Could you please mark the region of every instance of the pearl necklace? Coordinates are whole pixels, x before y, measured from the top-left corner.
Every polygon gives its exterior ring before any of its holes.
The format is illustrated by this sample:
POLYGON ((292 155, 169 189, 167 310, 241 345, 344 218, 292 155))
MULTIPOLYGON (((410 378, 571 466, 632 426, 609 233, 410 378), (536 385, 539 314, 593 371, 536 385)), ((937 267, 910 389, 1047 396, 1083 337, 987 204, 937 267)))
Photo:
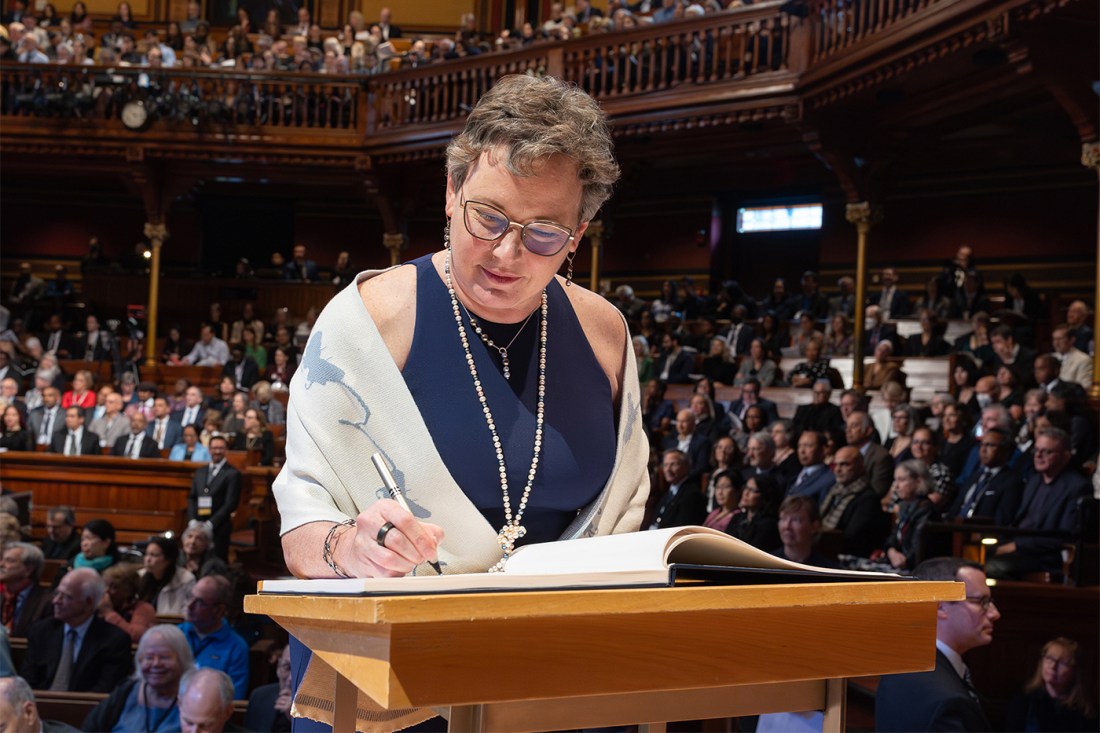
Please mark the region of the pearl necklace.
POLYGON ((516 542, 526 534, 526 529, 521 523, 537 471, 541 450, 545 408, 545 392, 548 298, 544 288, 541 299, 541 317, 539 359, 538 398, 536 412, 536 424, 532 462, 527 477, 526 485, 514 517, 511 508, 506 466, 502 446, 469 345, 469 341, 461 314, 465 306, 458 301, 451 277, 451 253, 448 248, 445 264, 445 274, 447 287, 460 338, 479 402, 492 438, 498 465, 505 517, 505 522, 497 537, 504 557, 488 571, 495 572, 501 571, 514 550, 516 542))
POLYGON ((527 324, 531 319, 536 311, 533 311, 524 321, 516 333, 505 347, 498 346, 487 334, 477 320, 461 302, 459 302, 468 319, 475 332, 487 346, 495 350, 500 354, 502 362, 502 369, 503 375, 506 380, 510 380, 510 362, 508 353, 508 349, 512 347, 518 337, 524 330, 527 324))

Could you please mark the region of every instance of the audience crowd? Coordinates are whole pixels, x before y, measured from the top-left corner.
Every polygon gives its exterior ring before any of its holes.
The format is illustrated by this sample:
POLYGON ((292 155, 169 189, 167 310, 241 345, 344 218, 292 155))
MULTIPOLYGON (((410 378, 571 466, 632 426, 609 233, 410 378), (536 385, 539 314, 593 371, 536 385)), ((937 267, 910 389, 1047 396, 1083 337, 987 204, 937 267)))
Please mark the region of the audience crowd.
POLYGON ((534 44, 563 41, 591 34, 611 33, 678 19, 712 14, 751 3, 740 0, 659 0, 632 4, 609 0, 607 13, 582 0, 567 9, 561 2, 553 3, 546 22, 525 22, 518 28, 505 28, 495 37, 480 32, 475 14, 463 13, 453 35, 409 37, 393 22, 391 8, 382 8, 377 22, 368 24, 360 11, 352 10, 341 27, 323 29, 304 5, 289 18, 273 7, 264 18, 253 18, 244 6, 238 7, 225 35, 215 37, 198 0, 188 1, 185 18, 169 21, 163 29, 135 22, 127 0, 121 1, 106 30, 97 36, 83 2, 77 0, 68 15, 59 12, 52 2, 37 11, 16 0, 16 7, 2 17, 6 32, 0 35, 0 59, 42 64, 143 66, 153 68, 223 68, 258 71, 272 70, 337 74, 377 74, 395 67, 415 67, 483 54, 525 48, 534 44), (406 39, 398 51, 392 39, 406 39))
MULTIPOLYGON (((836 297, 821 294, 816 273, 806 272, 794 294, 778 279, 758 301, 731 280, 710 297, 699 294, 691 280, 667 281, 651 304, 621 285, 612 298, 630 323, 643 393, 642 416, 652 446, 653 490, 643 529, 703 524, 781 557, 813 565, 912 572, 936 547, 920 540, 929 522, 976 522, 1003 528, 984 568, 990 578, 1061 579, 1063 541, 1096 520, 1089 475, 1096 468, 1097 436, 1085 405, 1094 345, 1087 304, 1076 300, 1046 338, 1036 335, 1036 297, 1019 276, 1006 282, 1003 296, 992 295, 966 247, 926 288, 916 308, 890 267, 880 273, 881 287, 868 294, 863 350, 876 358, 867 372, 870 391, 845 390, 829 360, 852 354, 854 304, 850 277, 841 278, 836 297), (924 404, 909 402, 904 358, 926 356, 952 357, 951 387, 924 404), (805 389, 810 399, 782 418, 775 388, 805 389), (946 319, 967 320, 971 330, 949 342, 943 338, 946 319), (897 321, 915 316, 920 326, 908 339, 897 334, 897 321), (667 400, 669 384, 691 385, 687 402, 667 400), (872 419, 881 402, 889 420, 872 419)), ((266 318, 249 302, 225 315, 215 302, 196 331, 172 326, 160 354, 163 364, 212 368, 221 378, 212 390, 182 379, 169 387, 141 379, 140 349, 126 348, 111 314, 88 314, 76 331, 64 321, 65 308, 44 312, 35 333, 16 325, 32 304, 64 304, 64 272, 50 294, 27 266, 6 299, 15 317, 0 338, 2 447, 15 451, 46 450, 65 456, 98 455, 195 463, 185 532, 123 547, 108 517, 80 517, 68 506, 50 509, 41 542, 30 542, 13 520, 0 556, 3 626, 11 637, 28 639, 18 678, 0 684, 0 704, 22 712, 29 699, 23 689, 109 692, 85 722, 85 730, 124 729, 157 720, 156 730, 177 730, 189 715, 227 721, 234 700, 251 696, 252 730, 274 730, 289 723, 289 678, 286 654, 270 657, 279 682, 251 689, 248 640, 255 632, 242 623, 237 593, 241 573, 230 554, 230 514, 241 499, 241 460, 274 466, 281 454, 286 393, 317 312, 294 322, 284 308, 266 318), (42 582, 47 561, 60 566, 52 589, 42 582), (98 379, 103 362, 111 365, 112 381, 98 379), (87 368, 61 370, 75 358, 87 368), (187 698, 208 707, 189 712, 187 698)), ((1046 681, 1040 670, 1014 715, 1094 715, 1081 696, 1047 699, 1077 688, 1046 681)), ((327 281, 302 245, 274 262, 287 282, 327 281)), ((355 271, 344 252, 331 277, 336 285, 349 283, 355 271)), ((1076 654, 1074 641, 1057 638, 1051 654, 1076 654)), ((0 499, 0 518, 19 511, 0 499)))

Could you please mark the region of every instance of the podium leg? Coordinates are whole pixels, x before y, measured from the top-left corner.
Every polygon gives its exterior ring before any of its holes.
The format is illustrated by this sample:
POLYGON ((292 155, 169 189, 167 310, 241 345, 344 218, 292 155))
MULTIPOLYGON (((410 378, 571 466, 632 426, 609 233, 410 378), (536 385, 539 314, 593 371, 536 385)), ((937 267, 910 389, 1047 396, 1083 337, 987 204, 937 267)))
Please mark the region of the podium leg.
POLYGON ((348 678, 337 672, 333 701, 335 705, 332 730, 337 731, 356 731, 358 693, 358 689, 348 678))
POLYGON ((486 730, 485 725, 484 709, 482 705, 468 705, 464 706, 451 706, 448 721, 448 732, 453 733, 480 733, 486 730))
POLYGON ((823 733, 832 733, 846 730, 846 678, 837 678, 825 680, 825 703, 823 719, 823 733))

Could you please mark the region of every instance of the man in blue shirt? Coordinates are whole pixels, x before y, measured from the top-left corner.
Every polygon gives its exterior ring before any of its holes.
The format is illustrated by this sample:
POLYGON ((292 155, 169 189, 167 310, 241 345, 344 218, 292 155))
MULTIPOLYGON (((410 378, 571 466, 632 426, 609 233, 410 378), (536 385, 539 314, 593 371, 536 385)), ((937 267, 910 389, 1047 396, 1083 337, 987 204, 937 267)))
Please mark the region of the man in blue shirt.
POLYGON ((247 643, 230 628, 225 619, 232 592, 229 582, 221 576, 207 576, 199 580, 192 589, 185 606, 185 622, 178 626, 183 632, 192 650, 197 667, 218 669, 229 675, 234 685, 236 699, 247 699, 249 689, 249 652, 247 643))

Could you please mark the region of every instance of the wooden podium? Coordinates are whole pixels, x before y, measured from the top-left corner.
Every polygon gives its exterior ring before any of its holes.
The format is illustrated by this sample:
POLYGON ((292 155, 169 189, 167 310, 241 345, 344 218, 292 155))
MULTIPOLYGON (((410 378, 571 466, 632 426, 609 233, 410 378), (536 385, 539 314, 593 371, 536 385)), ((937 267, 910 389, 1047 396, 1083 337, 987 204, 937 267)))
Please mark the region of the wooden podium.
POLYGON ((386 709, 426 706, 448 709, 451 731, 538 731, 639 723, 659 731, 662 721, 702 719, 773 712, 825 709, 825 731, 844 729, 845 677, 933 669, 935 661, 936 602, 964 599, 964 586, 958 582, 894 582, 698 587, 373 597, 255 595, 245 599, 245 611, 269 615, 337 671, 335 731, 354 731, 356 687, 386 709))

